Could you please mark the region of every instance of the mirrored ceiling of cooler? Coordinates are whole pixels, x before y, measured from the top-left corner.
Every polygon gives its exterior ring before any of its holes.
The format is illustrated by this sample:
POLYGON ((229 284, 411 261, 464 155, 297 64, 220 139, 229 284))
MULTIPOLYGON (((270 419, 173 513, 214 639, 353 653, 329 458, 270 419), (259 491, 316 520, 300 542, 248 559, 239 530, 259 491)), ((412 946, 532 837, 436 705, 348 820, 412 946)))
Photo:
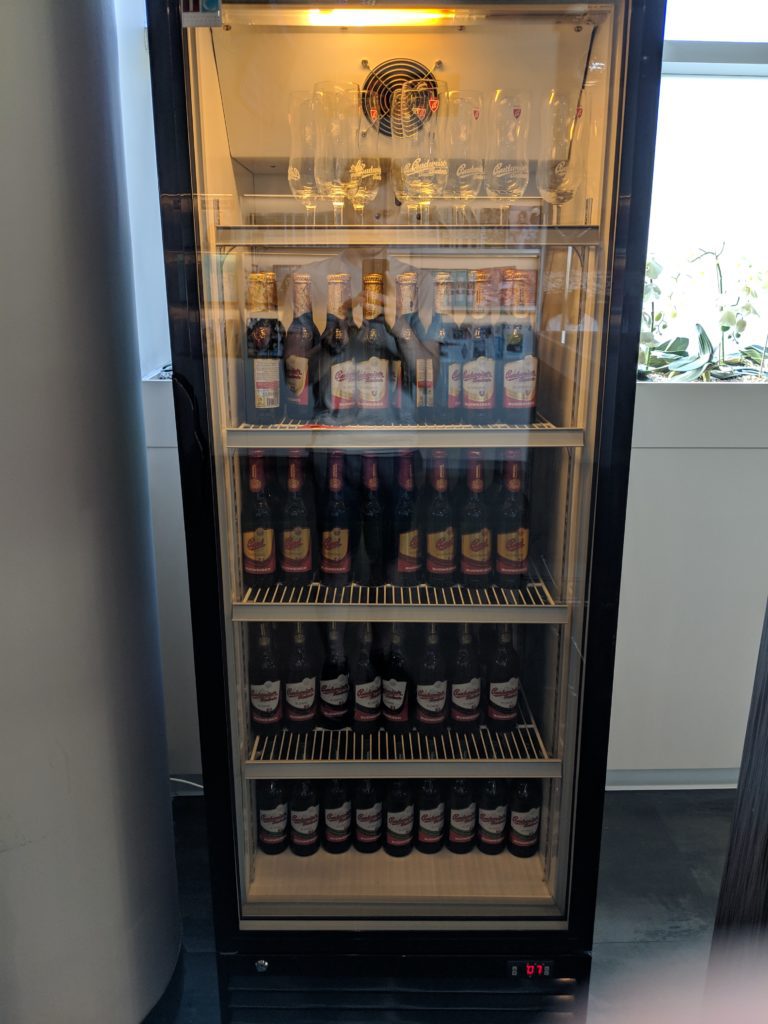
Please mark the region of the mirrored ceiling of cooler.
MULTIPOLYGON (((286 177, 291 140, 288 115, 293 91, 312 91, 316 83, 331 79, 361 86, 402 81, 402 75, 433 75, 445 90, 470 90, 480 95, 482 122, 489 123, 492 99, 499 90, 519 96, 529 119, 527 159, 533 162, 542 157, 553 95, 562 97, 582 123, 579 127, 587 165, 588 195, 594 201, 567 220, 584 223, 585 211, 595 223, 603 186, 611 55, 617 21, 613 5, 470 5, 459 8, 374 7, 315 8, 286 5, 231 4, 224 7, 225 30, 212 33, 228 142, 241 195, 289 195, 286 177)), ((380 131, 379 154, 386 162, 393 141, 380 131)), ((537 195, 533 173, 525 196, 537 195)))

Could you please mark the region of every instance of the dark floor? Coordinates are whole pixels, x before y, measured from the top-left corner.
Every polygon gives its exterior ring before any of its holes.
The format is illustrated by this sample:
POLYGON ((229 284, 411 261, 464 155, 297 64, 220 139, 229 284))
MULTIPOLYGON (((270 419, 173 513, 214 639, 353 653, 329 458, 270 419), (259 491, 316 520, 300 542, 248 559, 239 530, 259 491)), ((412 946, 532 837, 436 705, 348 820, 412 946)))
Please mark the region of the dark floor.
MULTIPOLYGON (((684 970, 687 984, 695 988, 703 979, 735 792, 726 790, 714 791, 615 792, 607 794, 602 849, 590 1002, 589 1024, 613 1024, 623 1016, 618 1012, 626 995, 626 978, 663 963, 663 970, 684 970)), ((203 803, 198 797, 176 797, 174 809, 181 906, 184 926, 184 953, 167 994, 143 1024, 219 1024, 213 936, 210 911, 203 803)))

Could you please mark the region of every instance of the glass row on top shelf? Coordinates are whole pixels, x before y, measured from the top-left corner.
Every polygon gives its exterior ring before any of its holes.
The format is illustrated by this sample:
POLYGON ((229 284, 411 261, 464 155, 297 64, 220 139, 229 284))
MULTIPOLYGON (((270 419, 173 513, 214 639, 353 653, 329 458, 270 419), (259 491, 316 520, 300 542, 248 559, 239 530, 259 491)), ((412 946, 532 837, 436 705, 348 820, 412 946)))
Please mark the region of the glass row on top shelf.
POLYGON ((350 273, 327 274, 326 324, 321 335, 313 317, 312 275, 305 271, 292 273, 293 318, 287 332, 279 319, 276 271, 255 271, 248 275, 244 338, 245 386, 245 418, 248 424, 267 425, 289 419, 326 424, 529 424, 535 419, 538 370, 535 338, 538 272, 535 266, 433 272, 434 299, 431 319, 427 328, 420 317, 419 274, 409 269, 396 275, 395 321, 390 327, 385 316, 385 276, 380 260, 363 261, 362 319, 359 325, 355 322, 350 273))

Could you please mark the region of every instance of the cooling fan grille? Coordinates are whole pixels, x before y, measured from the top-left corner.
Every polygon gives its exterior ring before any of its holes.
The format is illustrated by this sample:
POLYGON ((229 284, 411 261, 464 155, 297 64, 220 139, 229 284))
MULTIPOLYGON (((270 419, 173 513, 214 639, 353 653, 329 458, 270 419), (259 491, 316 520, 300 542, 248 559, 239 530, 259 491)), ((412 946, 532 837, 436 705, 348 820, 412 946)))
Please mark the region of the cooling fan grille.
POLYGON ((419 131, 430 118, 439 101, 437 81, 429 68, 417 61, 403 58, 384 61, 371 70, 362 86, 362 96, 363 110, 369 123, 383 136, 401 135, 410 136, 419 131), (417 101, 403 110, 403 104, 397 100, 397 94, 401 86, 418 85, 417 101))

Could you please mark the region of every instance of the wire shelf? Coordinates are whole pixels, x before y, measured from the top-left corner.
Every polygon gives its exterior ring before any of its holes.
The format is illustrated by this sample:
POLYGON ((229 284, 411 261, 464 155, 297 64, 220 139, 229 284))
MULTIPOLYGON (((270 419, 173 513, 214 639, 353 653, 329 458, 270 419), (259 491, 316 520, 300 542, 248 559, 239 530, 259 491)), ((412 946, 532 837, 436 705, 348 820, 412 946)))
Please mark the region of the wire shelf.
POLYGON ((233 602, 232 621, 295 621, 298 613, 305 621, 385 621, 525 623, 565 623, 568 617, 568 606, 555 600, 546 584, 541 579, 529 581, 525 588, 514 590, 494 585, 480 589, 461 586, 436 587, 424 584, 409 588, 390 584, 375 586, 352 583, 340 588, 317 583, 302 586, 293 586, 280 583, 264 588, 248 588, 243 600, 233 602))
POLYGON ((277 449, 294 447, 319 449, 378 450, 409 448, 470 448, 531 447, 551 448, 584 447, 584 431, 578 428, 559 427, 540 417, 536 422, 528 425, 493 424, 476 426, 457 424, 435 425, 346 425, 312 424, 286 419, 276 424, 261 426, 242 425, 226 429, 226 448, 236 450, 255 448, 277 449))
POLYGON ((349 728, 330 730, 318 726, 306 734, 296 734, 284 729, 269 737, 257 737, 243 769, 247 779, 343 778, 426 778, 439 777, 560 778, 563 762, 549 756, 524 694, 521 691, 519 705, 520 719, 511 733, 492 733, 484 725, 477 733, 461 734, 449 728, 440 736, 425 736, 413 731, 397 735, 387 733, 383 728, 370 735, 359 735, 349 728))

